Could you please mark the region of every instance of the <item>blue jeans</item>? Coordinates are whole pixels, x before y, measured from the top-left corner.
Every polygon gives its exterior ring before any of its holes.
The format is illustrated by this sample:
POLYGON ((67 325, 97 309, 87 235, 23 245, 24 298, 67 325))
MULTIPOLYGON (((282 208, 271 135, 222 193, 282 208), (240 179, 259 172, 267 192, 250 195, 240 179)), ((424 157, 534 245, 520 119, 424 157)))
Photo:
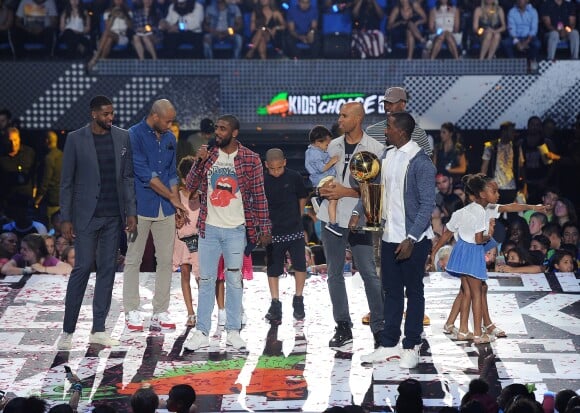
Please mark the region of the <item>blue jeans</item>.
MULTIPOLYGON (((533 60, 537 60, 538 55, 541 47, 541 41, 536 37, 534 37, 529 44, 528 49, 522 52, 526 54, 528 59, 533 60)), ((513 42, 514 38, 509 36, 504 39, 501 42, 505 52, 508 58, 515 58, 515 46, 513 42)), ((525 40, 525 38, 519 38, 519 40, 525 40)))
MULTIPOLYGON (((344 236, 338 237, 324 229, 321 236, 327 263, 328 278, 327 282, 333 310, 334 322, 346 322, 352 327, 344 275, 345 249, 350 246, 354 262, 362 278, 371 315, 370 323, 371 331, 375 333, 383 329, 383 300, 380 285, 380 280, 376 272, 371 233, 354 233, 345 228, 339 228, 344 236)), ((322 222, 323 228, 326 223, 322 222)))
POLYGON ((223 254, 226 285, 226 298, 225 302, 227 319, 225 327, 227 331, 241 329, 242 297, 243 293, 242 282, 242 270, 243 257, 246 241, 246 233, 245 226, 241 225, 235 228, 223 228, 207 225, 204 238, 200 237, 198 248, 200 271, 200 280, 198 294, 198 314, 197 329, 208 335, 211 328, 211 317, 215 302, 215 288, 219 258, 223 254))
POLYGON ((427 238, 415 244, 410 258, 400 262, 395 260, 395 251, 399 244, 382 242, 381 253, 381 268, 383 289, 385 293, 384 310, 385 326, 381 339, 381 345, 385 347, 397 347, 401 334, 401 325, 404 307, 404 299, 407 295, 407 305, 404 331, 403 348, 410 349, 421 343, 421 334, 423 330, 423 321, 425 304, 423 278, 425 271, 425 265, 428 254, 431 248, 431 241, 427 238))

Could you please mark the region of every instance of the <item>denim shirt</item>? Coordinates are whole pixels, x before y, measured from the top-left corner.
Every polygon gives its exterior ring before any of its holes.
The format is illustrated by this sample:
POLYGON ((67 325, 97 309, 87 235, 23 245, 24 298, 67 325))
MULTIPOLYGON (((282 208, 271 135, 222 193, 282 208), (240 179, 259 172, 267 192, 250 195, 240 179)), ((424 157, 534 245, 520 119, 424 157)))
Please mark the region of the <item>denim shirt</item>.
POLYGON ((129 134, 133 152, 133 157, 137 206, 137 215, 154 218, 159 216, 160 205, 165 216, 175 214, 175 209, 169 200, 156 193, 150 186, 151 178, 158 177, 164 185, 170 189, 178 183, 176 167, 176 138, 170 131, 164 132, 158 141, 154 130, 143 120, 129 129, 129 134))
POLYGON ((325 171, 323 171, 324 167, 330 160, 330 155, 325 151, 313 145, 309 145, 305 153, 305 167, 310 175, 309 179, 314 187, 316 187, 322 178, 329 176, 336 176, 336 170, 334 166, 331 167, 325 171))
POLYGON ((532 5, 528 4, 523 14, 518 7, 514 6, 508 13, 508 23, 507 25, 510 36, 514 38, 524 38, 530 36, 535 37, 538 32, 538 14, 536 10, 532 5))

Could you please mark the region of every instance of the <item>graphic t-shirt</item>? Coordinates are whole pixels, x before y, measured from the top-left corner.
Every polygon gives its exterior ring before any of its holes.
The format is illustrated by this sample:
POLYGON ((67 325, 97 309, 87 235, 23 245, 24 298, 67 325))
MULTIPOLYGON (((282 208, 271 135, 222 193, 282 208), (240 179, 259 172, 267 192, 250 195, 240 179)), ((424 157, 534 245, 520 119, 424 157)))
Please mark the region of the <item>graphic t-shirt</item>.
POLYGON ((213 226, 224 228, 234 228, 245 223, 245 218, 242 200, 234 164, 234 159, 237 154, 237 151, 231 154, 227 154, 220 149, 218 157, 208 172, 207 216, 206 223, 213 226))

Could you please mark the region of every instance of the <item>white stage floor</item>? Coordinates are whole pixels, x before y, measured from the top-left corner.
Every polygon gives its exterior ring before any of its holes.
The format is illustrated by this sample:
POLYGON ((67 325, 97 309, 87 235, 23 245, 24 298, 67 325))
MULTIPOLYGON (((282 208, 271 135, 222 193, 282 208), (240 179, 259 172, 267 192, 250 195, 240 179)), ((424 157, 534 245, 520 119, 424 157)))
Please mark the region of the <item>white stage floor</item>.
MULTIPOLYGON (((388 411, 394 403, 398 382, 410 377, 420 380, 423 386, 424 403, 432 412, 445 405, 457 406, 470 380, 481 375, 489 382, 493 395, 512 382, 535 383, 536 397, 540 402, 545 390, 580 389, 580 284, 574 274, 490 274, 489 301, 493 319, 509 336, 488 345, 474 345, 469 342, 454 342, 441 331, 460 281, 439 272, 425 277, 426 309, 432 324, 426 327, 419 366, 414 370, 401 369, 396 362, 369 367, 361 366, 360 356, 372 351, 373 341, 369 327, 361 324, 361 317, 368 311, 361 279, 358 275, 346 278, 355 340, 349 351, 336 353, 327 346, 334 329, 325 276, 314 276, 309 279, 305 291, 306 320, 297 324, 292 318, 293 277, 284 277, 280 281, 284 318, 280 327, 272 327, 263 319, 270 302, 265 273, 256 272, 252 281, 244 282, 244 303, 249 322, 241 332, 248 345, 248 352, 226 352, 225 333, 216 328, 217 307, 214 311, 212 347, 208 351, 184 352, 182 346, 187 331, 185 327, 186 315, 180 288, 179 274, 174 275, 170 311, 179 327, 174 331, 146 331, 139 333, 126 331, 122 309, 122 273, 117 276, 108 327, 122 343, 120 347, 108 348, 87 344, 91 323, 92 277, 71 352, 58 352, 55 346, 60 334, 67 277, 38 275, 25 279, 10 276, 0 280, 0 386, 10 396, 39 395, 55 404, 68 399, 64 365, 69 365, 83 381, 82 412, 90 405, 106 402, 115 406, 121 412, 129 412, 129 396, 146 381, 150 383, 163 399, 174 384, 189 383, 196 389, 199 411, 322 411, 331 405, 362 404, 375 411, 388 411)), ((149 320, 154 276, 146 272, 141 277, 142 312, 149 320)), ((193 285, 195 299, 197 303, 197 289, 193 285)))

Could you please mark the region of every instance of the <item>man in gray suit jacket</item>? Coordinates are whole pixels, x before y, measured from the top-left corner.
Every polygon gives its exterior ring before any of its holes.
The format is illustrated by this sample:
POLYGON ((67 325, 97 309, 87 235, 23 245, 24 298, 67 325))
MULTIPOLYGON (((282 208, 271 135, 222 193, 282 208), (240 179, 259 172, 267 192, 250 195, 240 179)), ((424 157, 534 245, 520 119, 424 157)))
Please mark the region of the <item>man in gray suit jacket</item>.
POLYGON ((96 257, 96 282, 93 303, 93 324, 89 342, 109 346, 119 345, 119 341, 113 339, 105 333, 105 323, 110 307, 116 268, 116 258, 122 225, 126 219, 125 230, 130 233, 135 232, 137 219, 132 154, 128 131, 112 126, 114 115, 112 102, 106 96, 95 96, 90 103, 92 122, 84 127, 70 133, 65 142, 60 189, 60 202, 62 221, 61 229, 64 236, 74 242, 76 255, 75 265, 70 276, 66 292, 63 332, 58 344, 60 351, 72 348, 72 340, 91 270, 96 257))

